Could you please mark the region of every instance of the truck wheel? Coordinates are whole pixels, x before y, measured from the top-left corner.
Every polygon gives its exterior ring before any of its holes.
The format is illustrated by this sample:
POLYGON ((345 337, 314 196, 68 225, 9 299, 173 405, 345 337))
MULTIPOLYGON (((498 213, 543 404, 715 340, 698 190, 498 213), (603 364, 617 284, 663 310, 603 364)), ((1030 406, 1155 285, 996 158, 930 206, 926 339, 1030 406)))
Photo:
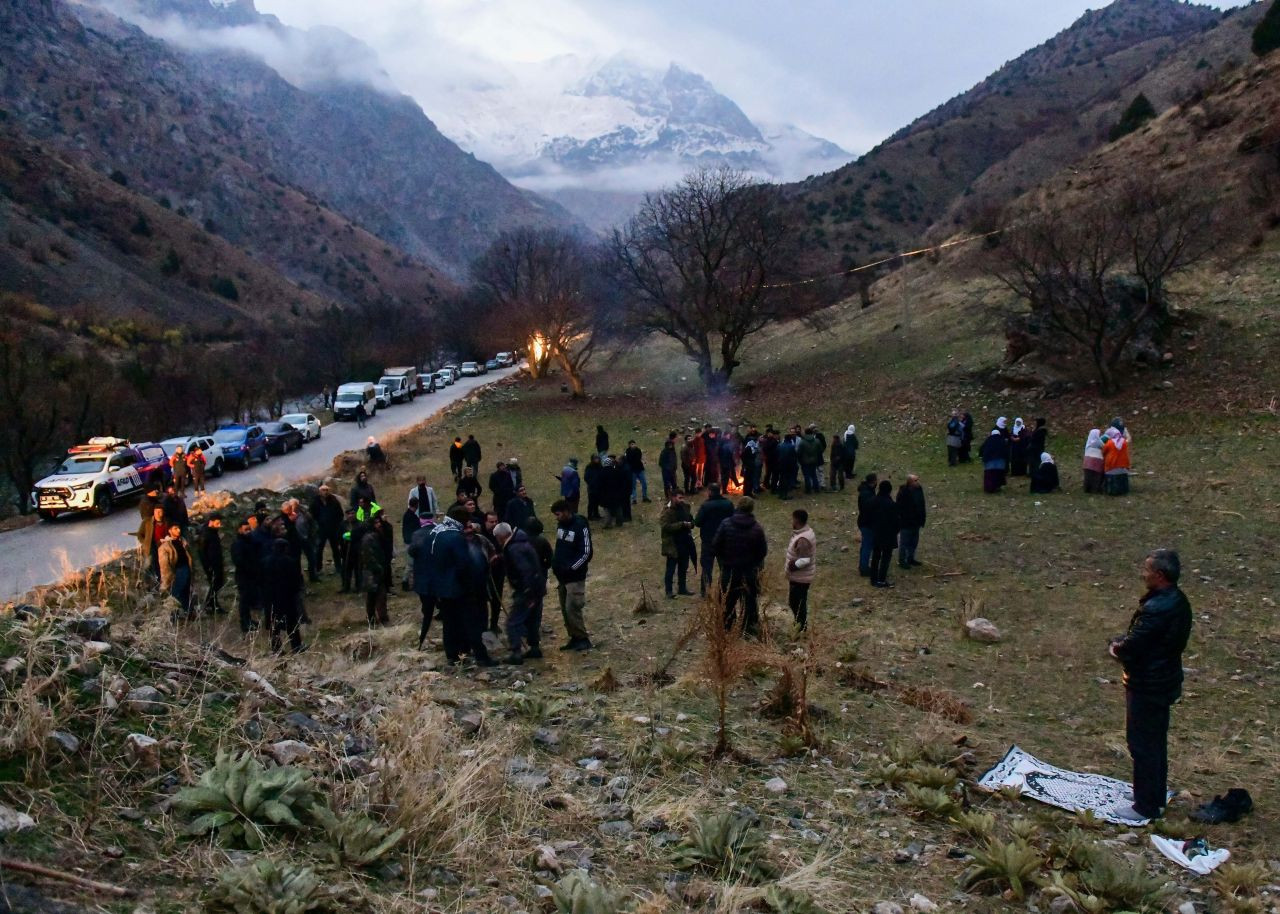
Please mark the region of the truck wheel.
POLYGON ((216 478, 221 477, 225 471, 225 466, 222 457, 215 460, 212 470, 212 475, 216 478))
POLYGON ((109 515, 112 511, 113 507, 113 500, 110 492, 104 487, 99 487, 95 492, 92 512, 97 516, 102 517, 109 515))

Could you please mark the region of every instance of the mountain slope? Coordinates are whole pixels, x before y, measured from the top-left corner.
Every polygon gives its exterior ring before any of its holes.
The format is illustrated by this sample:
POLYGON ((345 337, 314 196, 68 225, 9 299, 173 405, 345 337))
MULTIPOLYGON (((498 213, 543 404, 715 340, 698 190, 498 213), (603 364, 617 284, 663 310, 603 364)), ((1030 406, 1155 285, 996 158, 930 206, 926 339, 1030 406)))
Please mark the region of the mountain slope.
POLYGON ((909 125, 853 164, 787 188, 806 227, 812 270, 839 269, 914 245, 929 233, 948 235, 960 228, 980 226, 1000 205, 1107 142, 1107 132, 1137 92, 1145 90, 1164 106, 1248 51, 1238 38, 1259 13, 1255 6, 1227 16, 1212 8, 1164 0, 1118 0, 1104 9, 1088 12, 1060 34, 1001 68, 981 83, 909 125))

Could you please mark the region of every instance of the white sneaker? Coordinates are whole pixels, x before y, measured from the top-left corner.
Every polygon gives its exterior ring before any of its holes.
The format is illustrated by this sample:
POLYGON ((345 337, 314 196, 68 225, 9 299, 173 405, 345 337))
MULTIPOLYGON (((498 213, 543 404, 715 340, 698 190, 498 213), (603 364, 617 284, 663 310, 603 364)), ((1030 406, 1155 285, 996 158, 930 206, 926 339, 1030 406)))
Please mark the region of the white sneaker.
POLYGON ((1139 812, 1129 803, 1118 803, 1108 809, 1107 812, 1110 816, 1127 824, 1137 826, 1146 824, 1151 817, 1144 815, 1139 812))

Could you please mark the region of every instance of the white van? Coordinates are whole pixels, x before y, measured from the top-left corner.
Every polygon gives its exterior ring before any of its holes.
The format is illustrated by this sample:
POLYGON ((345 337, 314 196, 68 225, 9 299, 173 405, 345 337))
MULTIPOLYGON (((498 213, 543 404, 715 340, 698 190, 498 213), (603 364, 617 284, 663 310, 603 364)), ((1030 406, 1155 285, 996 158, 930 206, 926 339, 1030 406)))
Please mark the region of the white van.
POLYGON ((336 391, 333 410, 335 420, 356 419, 356 408, 363 402, 367 417, 373 417, 376 413, 378 406, 374 383, 368 382, 351 382, 340 385, 336 391))

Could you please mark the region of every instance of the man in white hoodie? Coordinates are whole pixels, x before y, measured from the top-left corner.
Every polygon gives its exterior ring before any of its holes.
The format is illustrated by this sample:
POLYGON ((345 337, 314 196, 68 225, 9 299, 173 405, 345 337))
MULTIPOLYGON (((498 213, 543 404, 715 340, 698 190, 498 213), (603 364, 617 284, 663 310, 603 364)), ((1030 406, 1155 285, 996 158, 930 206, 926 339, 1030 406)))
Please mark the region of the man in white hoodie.
POLYGON ((808 523, 808 512, 802 509, 792 511, 792 523, 793 533, 786 550, 785 568, 789 585, 789 605, 799 631, 803 631, 807 628, 808 592, 815 575, 816 549, 816 535, 808 523))

